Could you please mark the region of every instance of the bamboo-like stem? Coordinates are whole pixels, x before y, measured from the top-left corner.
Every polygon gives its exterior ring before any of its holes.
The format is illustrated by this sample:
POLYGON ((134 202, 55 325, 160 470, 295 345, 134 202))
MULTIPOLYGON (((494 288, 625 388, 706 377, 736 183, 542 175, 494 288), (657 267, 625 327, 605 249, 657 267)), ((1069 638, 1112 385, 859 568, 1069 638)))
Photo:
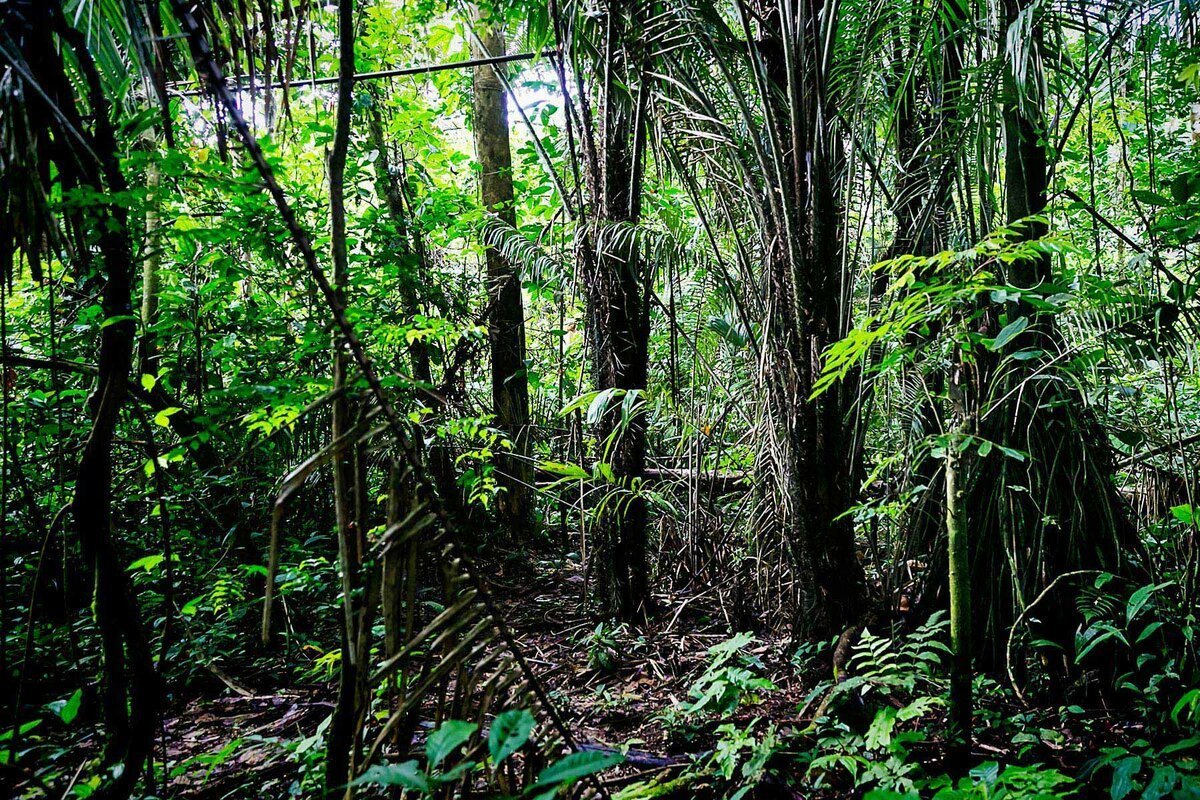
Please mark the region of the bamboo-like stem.
POLYGON ((955 767, 965 771, 971 749, 973 704, 972 689, 972 637, 971 590, 968 524, 962 479, 964 475, 963 460, 969 438, 967 423, 964 419, 952 434, 947 445, 944 472, 946 500, 945 505, 945 520, 948 544, 948 587, 950 602, 950 624, 952 657, 950 684, 950 718, 951 759, 955 767))

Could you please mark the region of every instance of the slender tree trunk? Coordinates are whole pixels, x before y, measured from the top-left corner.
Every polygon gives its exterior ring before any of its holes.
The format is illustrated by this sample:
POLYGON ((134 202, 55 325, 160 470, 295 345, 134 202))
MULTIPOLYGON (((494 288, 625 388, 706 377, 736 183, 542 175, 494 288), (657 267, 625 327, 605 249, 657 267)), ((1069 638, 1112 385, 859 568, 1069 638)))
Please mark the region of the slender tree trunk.
MULTIPOLYGON (((127 211, 119 205, 98 204, 94 221, 103 280, 101 303, 105 318, 113 322, 101 328, 96 383, 88 401, 93 425, 82 450, 76 476, 72 510, 83 556, 95 576, 93 612, 101 636, 104 668, 103 708, 109 736, 103 757, 106 764, 119 767, 111 781, 102 784, 94 797, 121 800, 131 795, 151 754, 160 687, 133 590, 112 535, 113 439, 128 393, 128 382, 133 363, 135 330, 132 314, 132 277, 133 255, 127 211)), ((92 117, 92 133, 79 116, 58 56, 53 56, 56 74, 42 83, 42 91, 62 90, 57 107, 76 131, 89 138, 90 151, 99 157, 100 164, 86 158, 58 165, 61 171, 79 169, 79 183, 106 197, 122 194, 128 187, 120 167, 118 146, 108 103, 85 37, 67 22, 60 2, 49 3, 43 33, 53 30, 74 52, 85 86, 92 117)), ((49 53, 57 49, 48 41, 49 53)))
MULTIPOLYGON (((945 234, 954 210, 951 189, 955 172, 963 166, 969 142, 963 140, 958 107, 962 92, 963 41, 968 34, 965 0, 940 0, 938 7, 938 34, 942 44, 939 69, 930 71, 927 80, 941 104, 923 118, 918 109, 918 77, 899 72, 895 77, 905 94, 901 102, 901 112, 895 121, 897 154, 901 167, 895 187, 896 236, 885 255, 885 260, 908 254, 928 257, 949 246, 945 234)), ((944 481, 939 479, 940 460, 927 456, 914 463, 912 485, 927 487, 905 516, 901 552, 903 559, 924 558, 927 553, 937 550, 944 532, 946 516, 944 481)), ((905 375, 918 399, 911 424, 919 443, 939 429, 941 412, 939 401, 945 386, 945 373, 939 368, 921 376, 905 375)), ((912 331, 907 338, 914 345, 937 336, 941 327, 928 331, 912 331)), ((921 57, 912 51, 898 63, 912 63, 921 57)), ((944 577, 938 569, 929 578, 939 585, 944 577)), ((924 13, 923 7, 914 6, 915 20, 924 13)), ((928 592, 928 596, 941 599, 940 593, 928 592)), ((922 41, 914 40, 915 47, 923 47, 922 41)))
POLYGON ((949 721, 952 759, 956 771, 965 772, 969 762, 972 734, 972 659, 971 560, 965 492, 961 480, 966 471, 963 467, 963 460, 970 451, 968 444, 971 430, 965 408, 956 402, 958 418, 949 438, 944 465, 945 504, 945 523, 947 538, 951 646, 950 707, 949 721))
MULTIPOLYGON (((526 350, 525 319, 519 270, 495 247, 488 247, 485 252, 490 312, 488 319, 493 407, 497 424, 514 443, 514 452, 502 456, 499 463, 503 493, 498 502, 498 513, 509 534, 517 541, 529 532, 533 523, 532 491, 533 471, 529 456, 529 395, 525 367, 526 350)), ((503 66, 476 67, 474 74, 474 133, 483 206, 509 227, 516 225, 508 116, 505 92, 497 73, 503 66)), ((502 23, 483 19, 476 8, 476 31, 479 41, 472 43, 472 56, 477 59, 505 54, 505 40, 502 23)))
MULTIPOLYGON (((140 376, 147 375, 157 378, 161 360, 155 327, 159 320, 161 285, 160 271, 163 244, 158 231, 161 221, 157 211, 158 200, 155 196, 161 182, 157 162, 151 159, 146 167, 145 184, 148 194, 144 225, 145 237, 141 255, 142 279, 140 314, 142 333, 138 342, 136 387, 140 397, 155 413, 170 408, 178 408, 182 402, 156 381, 148 390, 141 388, 140 376)), ((242 517, 242 497, 235 483, 214 480, 210 491, 211 517, 216 523, 217 541, 231 540, 236 557, 242 565, 256 565, 260 563, 261 556, 242 517)), ((225 460, 213 439, 198 440, 194 437, 202 430, 191 412, 185 409, 168 416, 168 423, 172 431, 182 439, 190 440, 192 456, 199 469, 214 476, 227 475, 225 460)), ((264 579, 255 572, 248 579, 250 595, 262 593, 264 579)), ((149 148, 158 148, 157 136, 148 135, 145 139, 149 148)))
MULTIPOLYGON (((413 228, 402 183, 404 177, 393 170, 398 167, 391 162, 384 132, 382 114, 376 102, 368 122, 372 145, 378 154, 374 161, 376 173, 376 191, 386 205, 394 230, 389 255, 402 267, 397 286, 404 314, 410 322, 420 311, 417 289, 428 268, 420 232, 413 228)), ((457 516, 462 513, 461 492, 455 481, 455 472, 451 454, 445 444, 435 443, 428 450, 428 468, 439 493, 457 516)), ((424 386, 433 386, 433 377, 429 351, 424 342, 414 341, 408 349, 413 379, 424 386)), ((436 411, 442 407, 439 399, 430 398, 431 407, 436 411)))
MULTIPOLYGON (((328 734, 324 791, 327 797, 353 794, 347 786, 351 778, 359 709, 360 662, 356 623, 362 554, 357 472, 358 447, 347 441, 333 459, 335 505, 343 616, 338 696, 328 734)), ((345 171, 351 133, 355 63, 354 46, 354 0, 340 0, 338 15, 339 73, 335 135, 328 161, 333 277, 333 286, 340 306, 344 307, 349 275, 345 197, 345 171)), ((340 441, 351 430, 351 403, 345 392, 348 363, 343 336, 334 333, 332 362, 333 389, 340 392, 332 406, 332 441, 340 441)))
MULTIPOLYGON (((157 164, 152 158, 147 165, 145 179, 148 196, 145 214, 145 236, 142 255, 142 294, 141 311, 142 335, 139 344, 138 360, 140 374, 157 377, 158 363, 158 352, 154 326, 158 319, 160 283, 159 272, 161 261, 160 244, 156 238, 159 221, 156 205, 157 201, 156 195, 160 178, 157 164)), ((151 147, 157 147, 156 139, 152 136, 147 138, 151 147)))

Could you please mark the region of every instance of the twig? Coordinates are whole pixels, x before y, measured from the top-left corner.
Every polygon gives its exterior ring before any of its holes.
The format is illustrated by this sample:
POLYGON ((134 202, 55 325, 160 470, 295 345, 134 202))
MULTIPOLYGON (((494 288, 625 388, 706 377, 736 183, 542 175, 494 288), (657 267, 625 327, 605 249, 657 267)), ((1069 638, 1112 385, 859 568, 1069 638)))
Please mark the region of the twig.
POLYGON ((1021 612, 1011 627, 1007 638, 1005 655, 1007 677, 1018 699, 1027 708, 1029 704, 1016 681, 1012 665, 1011 656, 1013 641, 1016 630, 1033 608, 1049 594, 1059 582, 1069 578, 1090 574, 1100 574, 1101 570, 1089 569, 1068 572, 1058 576, 1028 605, 1021 612))

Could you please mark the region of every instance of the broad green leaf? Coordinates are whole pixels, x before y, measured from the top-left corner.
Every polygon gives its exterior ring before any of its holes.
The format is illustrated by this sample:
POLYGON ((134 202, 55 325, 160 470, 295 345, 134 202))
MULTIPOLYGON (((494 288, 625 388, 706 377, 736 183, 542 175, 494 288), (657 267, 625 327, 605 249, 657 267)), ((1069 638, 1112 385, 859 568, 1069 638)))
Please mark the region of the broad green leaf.
POLYGON ((450 720, 445 722, 437 729, 430 734, 426 744, 426 754, 430 767, 437 767, 455 750, 467 741, 478 729, 478 724, 457 720, 450 720))
POLYGON ((1123 800, 1134 790, 1134 778, 1141 769, 1143 760, 1138 756, 1132 755, 1114 763, 1112 781, 1110 789, 1110 797, 1114 800, 1123 800))
POLYGON ((151 572, 165 560, 165 556, 161 554, 153 554, 138 559, 128 566, 129 571, 143 570, 147 572, 151 572))
POLYGON ((524 709, 514 709, 503 712, 495 718, 489 732, 488 745, 493 765, 498 764, 522 747, 529 739, 535 724, 535 719, 529 711, 524 709))
POLYGON ((579 395, 564 406, 560 413, 561 416, 565 416, 577 410, 580 410, 590 405, 599 393, 598 391, 591 391, 579 395))
POLYGON ((1187 202, 1192 193, 1192 185, 1191 176, 1187 173, 1179 173, 1172 181, 1170 185, 1171 194, 1175 202, 1181 204, 1187 202))
POLYGON ((590 477, 590 473, 579 465, 552 461, 539 461, 538 466, 541 470, 570 479, 579 480, 585 480, 590 477))
POLYGON ((397 764, 372 766, 350 785, 365 785, 400 786, 414 791, 427 792, 432 788, 428 777, 421 771, 417 760, 410 760, 397 764))
POLYGON ((1021 316, 1006 325, 991 342, 987 345, 988 349, 994 352, 999 350, 1006 344, 1028 327, 1029 321, 1027 317, 1021 316))
POLYGON ((868 749, 886 749, 892 740, 892 733, 896 723, 898 710, 893 707, 887 706, 877 712, 865 735, 865 744, 868 749))
POLYGON ((1144 790, 1142 796, 1142 800, 1160 800, 1168 794, 1175 786, 1178 776, 1174 767, 1170 765, 1162 765, 1154 768, 1151 779, 1144 790))
POLYGON ((620 764, 625 760, 621 753, 610 753, 595 751, 578 751, 569 754, 541 771, 538 776, 535 786, 564 785, 620 764))
POLYGON ((1142 203, 1160 207, 1168 207, 1172 205, 1172 201, 1162 195, 1152 191, 1140 189, 1131 190, 1132 197, 1142 203))
POLYGON ((1143 586, 1133 592, 1128 601, 1126 612, 1127 623, 1132 621, 1141 611, 1155 593, 1168 586, 1172 585, 1171 581, 1155 585, 1149 585, 1143 586))
POLYGON ((81 705, 83 693, 81 688, 74 692, 69 698, 52 702, 47 705, 53 713, 57 714, 62 722, 69 724, 77 717, 81 705))
MULTIPOLYGON (((31 731, 40 725, 44 721, 39 718, 21 724, 18 729, 18 734, 23 735, 31 731)), ((4 730, 0 732, 0 741, 5 741, 12 738, 13 732, 11 726, 5 726, 4 730)))
POLYGON ((586 420, 587 424, 592 425, 599 423, 612 399, 617 396, 624 393, 624 390, 614 388, 610 388, 601 391, 596 394, 588 408, 586 415, 586 420))
POLYGON ((139 319, 132 315, 115 315, 104 320, 100 327, 104 328, 127 321, 136 321, 139 319))

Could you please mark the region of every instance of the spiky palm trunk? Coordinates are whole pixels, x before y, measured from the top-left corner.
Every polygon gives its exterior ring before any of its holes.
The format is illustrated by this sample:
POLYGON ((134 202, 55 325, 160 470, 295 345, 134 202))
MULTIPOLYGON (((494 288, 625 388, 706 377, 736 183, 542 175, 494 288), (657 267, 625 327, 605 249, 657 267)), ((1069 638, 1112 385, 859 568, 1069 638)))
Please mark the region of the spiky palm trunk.
POLYGON ((844 169, 831 100, 825 95, 824 48, 819 22, 826 12, 822 0, 782 0, 765 8, 765 36, 757 43, 768 83, 764 98, 776 139, 786 155, 766 191, 778 194, 768 201, 773 222, 764 233, 768 244, 766 269, 769 361, 765 377, 775 428, 777 505, 801 591, 794 624, 796 635, 815 638, 836 635, 859 620, 865 609, 865 579, 857 558, 852 521, 843 515, 855 497, 853 438, 850 434, 850 393, 841 388, 812 397, 823 351, 844 332, 846 314, 843 303, 842 210, 838 196, 844 169))
MULTIPOLYGON (((638 393, 646 390, 648 375, 649 310, 643 263, 629 228, 639 222, 645 154, 645 74, 632 40, 638 4, 629 0, 611 0, 604 9, 601 66, 603 73, 596 100, 600 113, 597 132, 586 139, 598 142, 594 152, 587 153, 587 178, 593 206, 581 244, 594 382, 598 389, 638 393)), ((606 612, 628 621, 646 616, 649 602, 646 505, 635 485, 644 474, 646 453, 646 423, 644 414, 623 415, 621 401, 611 403, 595 429, 600 458, 610 466, 614 482, 612 498, 601 503, 595 522, 594 560, 598 601, 606 612)))
MULTIPOLYGON (((1024 341, 1044 354, 1037 360, 981 364, 976 401, 981 412, 979 436, 1029 454, 1026 462, 997 457, 978 459, 967 492, 972 521, 972 563, 978 654, 987 668, 1003 664, 1005 634, 1016 612, 1058 575, 1078 569, 1098 569, 1133 575, 1141 546, 1114 484, 1111 451, 1102 425, 1074 384, 1064 380, 1031 380, 1066 346, 1054 318, 1025 305, 1018 310, 1030 320, 1024 341), (996 490, 1010 485, 1029 489, 1019 493, 996 490)), ((1003 97, 1003 122, 1007 218, 1011 223, 1045 211, 1050 176, 1040 76, 1031 68, 1025 83, 1019 84, 1009 63, 1003 97)), ((1038 636, 1070 647, 1077 619, 1068 593, 1049 598, 1039 609, 1038 636)), ((1051 257, 1044 255, 1007 266, 1003 278, 1014 286, 1034 288, 1053 280, 1051 257)), ((1018 0, 1004 0, 1005 21, 1011 26, 1021 13, 1037 13, 1018 0)), ((1032 23, 1029 51, 1036 55, 1041 49, 1041 24, 1032 23)), ((1042 236, 1047 227, 1040 221, 1029 224, 1022 234, 1030 239, 1042 236)), ((1070 669, 1066 657, 1050 673, 1056 680, 1070 669)))

